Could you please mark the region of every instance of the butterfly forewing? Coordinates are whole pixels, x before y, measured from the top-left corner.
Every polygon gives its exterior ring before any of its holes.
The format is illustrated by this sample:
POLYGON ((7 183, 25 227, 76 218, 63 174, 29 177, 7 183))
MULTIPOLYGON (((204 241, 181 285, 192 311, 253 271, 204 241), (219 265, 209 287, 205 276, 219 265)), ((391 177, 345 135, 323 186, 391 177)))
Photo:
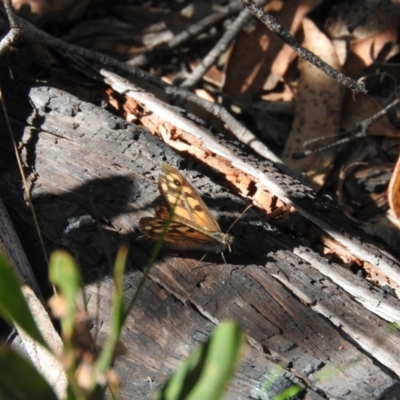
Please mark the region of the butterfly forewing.
POLYGON ((158 183, 161 194, 153 203, 156 215, 155 218, 149 217, 140 219, 139 228, 149 239, 157 240, 164 230, 166 225, 169 221, 167 233, 164 238, 164 242, 171 248, 182 250, 202 250, 219 252, 223 252, 228 246, 229 250, 234 238, 231 235, 222 233, 216 220, 195 190, 183 176, 173 167, 167 164, 162 164, 158 183))
POLYGON ((221 232, 220 228, 216 220, 207 207, 204 202, 191 185, 175 168, 168 164, 163 164, 161 167, 162 172, 159 177, 159 185, 160 191, 171 209, 174 209, 174 219, 179 220, 185 223, 189 223, 208 231, 213 232, 221 232))

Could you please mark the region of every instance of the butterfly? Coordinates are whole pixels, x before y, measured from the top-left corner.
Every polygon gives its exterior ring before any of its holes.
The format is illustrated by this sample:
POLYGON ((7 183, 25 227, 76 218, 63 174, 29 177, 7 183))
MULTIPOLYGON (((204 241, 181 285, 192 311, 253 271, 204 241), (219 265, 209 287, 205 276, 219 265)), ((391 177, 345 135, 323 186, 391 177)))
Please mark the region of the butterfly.
POLYGON ((201 250, 222 253, 227 249, 231 250, 231 246, 234 240, 233 236, 227 233, 222 233, 219 224, 196 191, 188 181, 172 166, 168 164, 162 164, 158 184, 161 196, 157 198, 153 204, 155 211, 155 217, 149 217, 141 218, 139 222, 139 228, 145 235, 145 237, 151 240, 157 240, 164 230, 168 221, 168 229, 164 238, 164 242, 167 247, 178 250, 201 250))

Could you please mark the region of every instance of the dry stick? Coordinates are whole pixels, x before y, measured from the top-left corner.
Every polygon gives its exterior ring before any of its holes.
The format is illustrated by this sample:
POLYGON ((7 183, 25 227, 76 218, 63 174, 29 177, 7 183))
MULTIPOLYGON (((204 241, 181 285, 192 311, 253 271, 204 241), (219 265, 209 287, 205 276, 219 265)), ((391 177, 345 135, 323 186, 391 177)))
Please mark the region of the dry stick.
MULTIPOLYGON (((174 100, 186 100, 203 108, 222 120, 236 137, 237 139, 246 144, 261 156, 274 162, 286 173, 290 172, 281 160, 271 151, 250 131, 246 128, 228 112, 225 108, 201 98, 186 90, 169 85, 153 75, 140 69, 128 65, 108 56, 85 49, 65 42, 59 39, 55 38, 40 30, 21 18, 15 16, 16 21, 19 28, 18 33, 27 41, 35 43, 42 43, 62 53, 64 57, 71 58, 76 62, 77 58, 86 69, 84 72, 87 74, 91 69, 95 71, 97 75, 91 78, 99 79, 99 70, 105 67, 109 67, 113 70, 132 75, 144 81, 149 82, 162 90, 174 100)), ((11 0, 5 0, 6 5, 11 0)), ((2 48, 2 41, 0 44, 0 52, 2 48)), ((10 11, 6 8, 7 13, 10 11)))
POLYGON ((190 89, 194 87, 201 79, 207 71, 216 61, 219 56, 226 51, 233 40, 234 40, 238 33, 242 28, 252 17, 249 11, 243 9, 236 19, 230 26, 210 52, 207 55, 187 78, 182 82, 181 87, 190 89))
POLYGON ((275 18, 265 12, 255 3, 251 0, 242 0, 243 5, 272 31, 278 35, 284 42, 294 49, 299 56, 312 64, 344 86, 356 92, 367 93, 364 82, 358 82, 337 71, 308 50, 302 47, 293 36, 289 33, 279 24, 275 18))
POLYGON ((186 100, 201 107, 223 121, 229 128, 236 138, 254 150, 258 154, 267 159, 272 161, 277 164, 281 171, 293 176, 293 172, 284 164, 282 160, 278 157, 266 146, 250 131, 246 128, 228 112, 225 108, 201 98, 190 92, 184 89, 169 86, 165 88, 165 92, 171 97, 186 100))
POLYGON ((30 205, 33 219, 36 228, 44 258, 48 265, 48 258, 44 244, 43 237, 40 230, 38 221, 35 210, 26 178, 20 155, 18 149, 13 133, 10 120, 7 112, 7 108, 5 102, 2 91, 0 86, 0 101, 2 106, 7 128, 12 142, 18 167, 21 175, 26 196, 30 205))
POLYGON ((221 8, 221 9, 190 26, 180 33, 176 35, 169 41, 156 46, 151 50, 137 56, 126 62, 127 65, 140 68, 148 65, 154 60, 159 58, 160 55, 164 55, 165 53, 169 53, 174 49, 193 38, 197 36, 203 31, 229 16, 242 10, 242 5, 238 2, 235 3, 221 8))
POLYGON ((13 29, 18 29, 18 23, 17 25, 16 15, 13 8, 12 1, 10 0, 5 0, 4 2, 4 6, 6 10, 9 19, 10 27, 13 29))
MULTIPOLYGON (((368 134, 367 130, 372 124, 387 114, 388 110, 397 105, 399 101, 397 98, 384 108, 369 118, 355 124, 354 128, 352 130, 338 134, 341 136, 347 136, 342 139, 336 141, 325 146, 309 150, 302 152, 297 152, 293 153, 292 158, 296 159, 300 159, 308 156, 315 153, 324 151, 337 146, 347 143, 356 139, 359 139, 367 136, 368 134)), ((321 138, 317 138, 307 141, 304 145, 305 147, 310 145, 310 144, 320 140, 332 137, 336 137, 339 135, 330 135, 321 138)))
POLYGON ((22 33, 18 27, 15 16, 15 14, 13 11, 12 5, 10 0, 5 0, 4 4, 10 25, 10 30, 5 37, 1 40, 0 45, 0 56, 14 43, 18 40, 22 33))
MULTIPOLYGON (((234 156, 233 153, 217 142, 214 138, 207 130, 190 119, 186 118, 185 113, 180 112, 178 108, 162 101, 147 91, 142 90, 130 81, 102 67, 100 71, 101 75, 105 77, 105 83, 112 87, 115 91, 133 99, 143 105, 144 108, 156 115, 164 121, 168 122, 175 128, 189 133, 193 138, 200 139, 204 144, 203 148, 210 150, 212 153, 222 157, 231 162, 230 157, 234 156)), ((230 117, 229 112, 223 118, 230 117)), ((215 105, 212 103, 207 103, 212 107, 215 105)), ((196 96, 188 92, 188 93, 196 98, 196 96)), ((281 169, 285 169, 284 164, 281 169)), ((239 125, 238 129, 242 128, 239 125)))

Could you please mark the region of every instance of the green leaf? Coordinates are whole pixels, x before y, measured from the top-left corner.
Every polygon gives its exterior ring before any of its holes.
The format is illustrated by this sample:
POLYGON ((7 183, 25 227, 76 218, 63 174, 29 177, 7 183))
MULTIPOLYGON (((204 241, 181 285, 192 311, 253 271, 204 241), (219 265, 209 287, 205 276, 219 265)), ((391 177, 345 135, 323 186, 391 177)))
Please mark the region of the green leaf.
POLYGON ((76 312, 76 297, 78 292, 82 286, 81 276, 78 268, 72 256, 65 251, 60 250, 52 253, 49 264, 49 276, 50 280, 58 289, 60 294, 64 299, 66 303, 66 310, 65 314, 61 319, 63 335, 64 339, 68 341, 71 339, 74 327, 76 312))
POLYGON ((225 391, 226 386, 234 370, 235 365, 240 357, 243 341, 243 336, 241 331, 237 324, 233 321, 223 321, 213 332, 209 340, 203 345, 195 350, 182 364, 175 372, 166 384, 162 391, 158 393, 156 400, 196 400, 211 399, 215 400, 221 398, 225 391))
POLYGON ((31 338, 45 347, 48 348, 48 347, 37 326, 32 315, 27 302, 21 290, 21 283, 12 268, 3 256, 0 253, 0 315, 11 325, 16 324, 26 332, 31 338))
POLYGON ((128 248, 122 245, 117 254, 115 263, 113 279, 114 279, 114 289, 111 313, 110 330, 104 343, 103 347, 96 364, 96 375, 104 375, 111 365, 114 358, 115 352, 124 322, 124 290, 123 283, 126 261, 128 254, 128 248))
POLYGON ((56 400, 58 399, 52 388, 42 375, 28 361, 13 350, 7 347, 0 347, 0 399, 15 400, 26 400, 37 399, 56 400))

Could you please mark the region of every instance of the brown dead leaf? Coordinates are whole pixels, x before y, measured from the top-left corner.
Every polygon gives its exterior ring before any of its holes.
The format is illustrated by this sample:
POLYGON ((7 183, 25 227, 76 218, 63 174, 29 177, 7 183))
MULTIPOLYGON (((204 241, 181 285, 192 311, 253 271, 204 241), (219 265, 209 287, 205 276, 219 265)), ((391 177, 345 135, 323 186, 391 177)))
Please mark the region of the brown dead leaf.
POLYGON ((391 209, 395 215, 399 226, 400 216, 400 155, 399 157, 394 170, 391 178, 388 190, 388 201, 391 209))
MULTIPOLYGON (((335 154, 335 149, 315 154, 301 160, 293 160, 292 153, 304 151, 303 143, 308 140, 328 135, 334 135, 339 131, 343 93, 342 86, 323 72, 304 60, 299 60, 299 67, 301 74, 296 102, 296 111, 291 133, 286 143, 282 158, 290 168, 299 173, 305 173, 314 189, 319 189, 324 182, 327 175, 330 171, 335 154)), ((334 68, 340 69, 339 62, 334 48, 331 42, 315 25, 311 20, 305 18, 303 22, 304 38, 303 46, 309 49, 334 68)))
MULTIPOLYGON (((355 94, 349 91, 347 91, 343 103, 343 110, 341 126, 343 130, 351 131, 356 124, 372 116, 383 109, 375 99, 368 95, 362 94, 355 94)), ((385 115, 369 127, 368 132, 371 135, 395 138, 400 136, 400 131, 393 126, 386 115, 385 115)))
MULTIPOLYGON (((244 31, 238 37, 230 53, 228 61, 226 65, 226 75, 224 88, 224 92, 233 98, 243 103, 248 102, 258 92, 263 88, 265 90, 272 90, 281 79, 287 70, 288 66, 295 56, 293 49, 283 43, 275 34, 271 32, 261 23, 257 22, 255 30, 249 33, 244 31)), ((296 33, 304 16, 322 2, 319 0, 298 0, 296 1, 286 1, 276 17, 280 24, 293 35, 296 33)), ((267 5, 264 9, 267 12, 271 12, 267 5)))

